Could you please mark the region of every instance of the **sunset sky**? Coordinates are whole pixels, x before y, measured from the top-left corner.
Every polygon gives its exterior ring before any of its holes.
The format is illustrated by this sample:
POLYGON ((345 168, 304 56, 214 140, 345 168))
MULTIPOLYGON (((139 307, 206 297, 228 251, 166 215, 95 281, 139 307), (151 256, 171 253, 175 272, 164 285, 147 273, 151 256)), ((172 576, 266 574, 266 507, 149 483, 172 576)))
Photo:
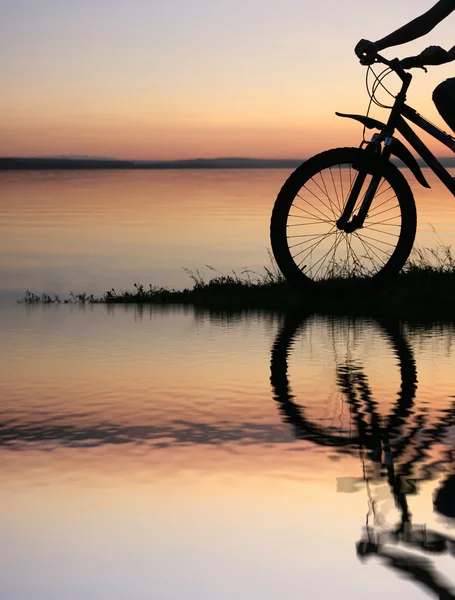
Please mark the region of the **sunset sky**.
MULTIPOLYGON (((0 155, 90 155, 126 158, 163 159, 228 156, 287 157, 302 158, 329 147, 360 143, 361 125, 335 117, 334 111, 365 112, 368 98, 364 89, 365 68, 360 66, 352 50, 359 38, 379 39, 432 6, 433 0, 343 1, 271 0, 83 0, 11 0, 3 4, 0 31, 2 93, 0 97, 0 155)), ((443 124, 431 102, 431 91, 439 81, 454 74, 454 63, 428 72, 417 71, 408 102, 436 124, 443 124)), ((425 38, 396 50, 398 56, 414 55, 431 43, 449 48, 454 45, 455 13, 425 38)), ((440 156, 449 153, 442 146, 430 145, 440 156)), ((390 49, 385 56, 394 57, 395 51, 390 49)))

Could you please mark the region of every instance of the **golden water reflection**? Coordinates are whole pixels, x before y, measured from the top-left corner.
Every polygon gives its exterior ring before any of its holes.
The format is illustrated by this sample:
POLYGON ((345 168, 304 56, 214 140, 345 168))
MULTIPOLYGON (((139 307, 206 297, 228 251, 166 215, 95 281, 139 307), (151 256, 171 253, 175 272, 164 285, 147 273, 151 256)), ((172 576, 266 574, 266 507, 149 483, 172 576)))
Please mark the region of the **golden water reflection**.
MULTIPOLYGON (((420 327, 369 320, 251 314, 234 317, 175 309, 96 306, 84 311, 73 306, 15 307, 0 312, 3 345, 0 364, 0 451, 2 455, 0 509, 2 573, 6 598, 40 597, 97 598, 106 596, 142 598, 285 597, 315 596, 326 597, 425 597, 428 588, 399 577, 384 562, 393 540, 425 555, 417 525, 453 538, 452 519, 433 509, 434 498, 452 474, 450 450, 454 447, 453 408, 453 327, 420 327), (356 550, 365 541, 371 544, 368 562, 360 566, 356 550), (396 530, 406 522, 406 533, 398 541, 396 530)), ((431 573, 450 580, 453 558, 447 553, 431 553, 431 573)))
MULTIPOLYGON (((237 170, 26 172, 0 174, 0 298, 6 294, 18 299, 27 290, 68 295, 70 291, 100 294, 109 289, 132 289, 134 281, 180 289, 193 285, 182 267, 199 271, 208 279, 215 274, 207 265, 226 273, 234 270, 239 273, 246 268, 263 273, 263 265, 269 265, 269 228, 271 211, 278 192, 291 171, 286 169, 237 170)), ((455 200, 434 175, 425 169, 431 188, 426 189, 415 183, 410 173, 409 180, 415 195, 418 212, 417 246, 435 248, 440 244, 453 245, 455 229, 455 200)))

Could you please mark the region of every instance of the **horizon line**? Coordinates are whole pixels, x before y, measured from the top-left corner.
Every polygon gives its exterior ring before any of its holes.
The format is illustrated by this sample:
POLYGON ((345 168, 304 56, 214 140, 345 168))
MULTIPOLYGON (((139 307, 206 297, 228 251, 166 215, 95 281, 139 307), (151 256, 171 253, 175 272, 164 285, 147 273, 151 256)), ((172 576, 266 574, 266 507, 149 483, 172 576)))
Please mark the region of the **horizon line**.
MULTIPOLYGON (((108 169, 195 169, 264 168, 294 168, 305 162, 309 158, 274 158, 240 157, 195 158, 175 159, 124 159, 93 156, 69 155, 59 155, 51 156, 22 156, 0 157, 0 171, 23 170, 61 170, 108 169)), ((437 157, 443 166, 450 167, 455 166, 455 156, 437 157)), ((428 166, 420 157, 416 157, 419 166, 424 168, 428 166)), ((390 160, 394 163, 401 161, 395 157, 390 160)))
POLYGON ((294 160, 301 160, 303 157, 268 157, 246 156, 222 156, 210 157, 198 156, 198 157, 150 159, 151 158, 125 158, 112 156, 92 155, 55 154, 57 155, 10 155, 0 156, 0 160, 105 160, 129 162, 178 162, 208 160, 265 160, 269 161, 294 160))

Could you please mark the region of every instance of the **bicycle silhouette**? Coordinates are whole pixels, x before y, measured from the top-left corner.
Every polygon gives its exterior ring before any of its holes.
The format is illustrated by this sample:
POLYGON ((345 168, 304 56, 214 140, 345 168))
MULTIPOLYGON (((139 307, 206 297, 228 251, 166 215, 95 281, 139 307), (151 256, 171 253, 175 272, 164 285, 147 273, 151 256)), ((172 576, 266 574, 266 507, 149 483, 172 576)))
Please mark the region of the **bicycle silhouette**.
MULTIPOLYGON (((368 492, 368 508, 364 533, 356 548, 358 557, 362 560, 373 554, 379 557, 385 565, 412 579, 440 598, 455 599, 447 584, 435 570, 430 560, 415 553, 432 555, 450 553, 455 557, 455 539, 421 525, 413 525, 406 496, 418 493, 419 482, 434 477, 444 462, 453 463, 452 451, 444 445, 450 427, 455 424, 455 402, 442 411, 442 415, 430 424, 426 410, 416 411, 417 370, 412 350, 398 322, 366 320, 370 331, 374 328, 381 333, 393 355, 398 366, 400 385, 395 404, 387 415, 380 415, 380 406, 374 399, 368 377, 362 364, 350 358, 336 361, 336 383, 341 395, 349 407, 349 417, 355 427, 334 427, 324 418, 309 417, 311 399, 303 404, 298 403, 289 378, 289 360, 296 345, 311 322, 311 316, 288 315, 273 344, 271 360, 271 381, 274 399, 285 422, 292 424, 296 437, 346 453, 359 455, 362 463, 363 478, 340 478, 338 491, 353 491, 363 482, 368 492), (400 523, 391 527, 385 527, 382 522, 378 501, 374 496, 374 490, 385 479, 400 515, 400 523), (437 443, 446 449, 445 460, 431 458, 430 453, 437 443)), ((449 472, 434 500, 434 510, 448 518, 455 518, 455 475, 449 472)), ((365 320, 346 320, 347 327, 365 326, 365 320)), ((331 332, 335 337, 338 331, 332 326, 331 332)), ((327 328, 335 323, 327 319, 327 328)))
POLYGON ((390 161, 393 156, 403 161, 421 185, 430 187, 417 162, 407 147, 393 135, 398 131, 434 172, 451 193, 455 196, 455 184, 452 177, 425 145, 405 120, 411 121, 455 153, 455 138, 436 127, 404 102, 413 76, 407 70, 421 66, 416 57, 389 60, 377 54, 374 61, 388 66, 378 75, 374 74, 375 81, 370 91, 367 77, 367 89, 372 103, 391 110, 386 124, 364 115, 335 113, 340 116, 354 119, 363 124, 365 129, 377 129, 370 140, 363 140, 359 148, 337 148, 320 153, 305 162, 292 173, 278 194, 272 213, 270 228, 272 250, 277 264, 287 280, 299 290, 331 290, 353 285, 368 288, 382 286, 401 270, 409 256, 415 239, 417 220, 414 196, 403 173, 390 161), (384 78, 394 72, 402 82, 392 106, 385 106, 375 96, 378 88, 383 87, 392 96, 383 83, 384 78))

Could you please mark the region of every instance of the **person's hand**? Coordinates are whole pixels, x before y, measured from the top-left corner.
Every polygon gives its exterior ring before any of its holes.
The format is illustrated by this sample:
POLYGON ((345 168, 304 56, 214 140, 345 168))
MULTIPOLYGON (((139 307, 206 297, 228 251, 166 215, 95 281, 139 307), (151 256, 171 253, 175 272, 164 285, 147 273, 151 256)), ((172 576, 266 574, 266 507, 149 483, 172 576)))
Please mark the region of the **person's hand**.
POLYGON ((375 43, 365 39, 361 39, 357 44, 354 49, 355 53, 360 60, 361 64, 368 65, 373 63, 377 50, 375 43))
POLYGON ((408 69, 417 68, 415 67, 421 68, 427 71, 424 66, 423 62, 420 56, 421 55, 417 56, 407 57, 401 60, 400 61, 400 65, 402 69, 408 69))
POLYGON ((448 52, 441 47, 437 46, 428 46, 425 50, 421 52, 419 56, 423 65, 440 65, 449 62, 448 52))

